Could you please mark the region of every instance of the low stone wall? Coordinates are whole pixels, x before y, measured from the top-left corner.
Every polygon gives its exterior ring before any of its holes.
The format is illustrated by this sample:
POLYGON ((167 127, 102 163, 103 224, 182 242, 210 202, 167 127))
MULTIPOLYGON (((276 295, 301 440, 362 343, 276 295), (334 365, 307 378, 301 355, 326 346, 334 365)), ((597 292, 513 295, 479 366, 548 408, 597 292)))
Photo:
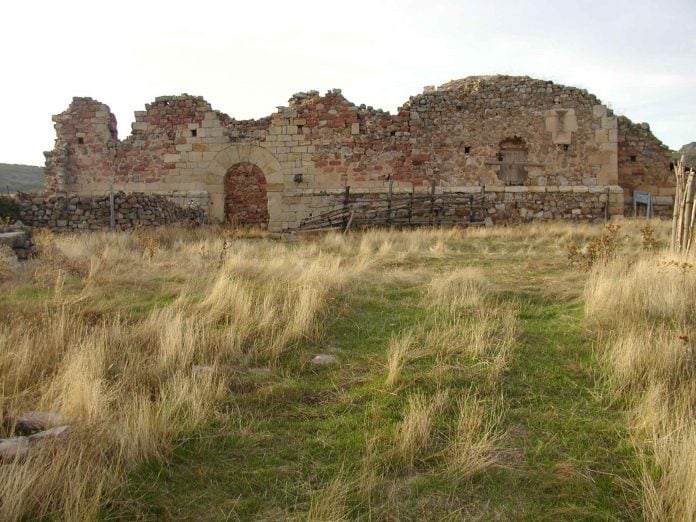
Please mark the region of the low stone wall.
MULTIPOLYGON (((478 220, 484 220, 488 223, 515 223, 539 220, 564 219, 588 221, 598 221, 614 216, 623 216, 624 211, 623 192, 620 186, 606 186, 454 186, 436 187, 433 195, 436 204, 444 202, 446 207, 440 216, 443 222, 453 223, 458 215, 465 219, 469 214, 467 209, 470 204, 477 206, 478 220)), ((285 192, 282 200, 286 210, 283 214, 285 230, 291 230, 305 221, 328 211, 341 209, 346 193, 342 190, 324 191, 296 190, 285 192)), ((383 186, 367 189, 350 189, 350 199, 385 201, 388 197, 388 191, 383 186)), ((412 193, 420 196, 431 193, 429 187, 409 187, 399 186, 393 188, 392 194, 394 201, 404 201, 412 193)))
POLYGON ((21 223, 15 223, 10 225, 0 225, 0 245, 10 247, 19 260, 26 260, 31 256, 35 245, 32 236, 31 229, 21 223))
MULTIPOLYGON (((57 232, 70 232, 104 230, 110 229, 111 217, 110 196, 41 196, 26 194, 19 194, 15 198, 19 208, 19 217, 24 224, 37 228, 45 228, 57 232)), ((198 205, 179 206, 165 196, 149 194, 116 192, 114 196, 114 229, 125 230, 140 226, 150 227, 179 223, 187 223, 202 224, 206 219, 204 210, 198 205)))

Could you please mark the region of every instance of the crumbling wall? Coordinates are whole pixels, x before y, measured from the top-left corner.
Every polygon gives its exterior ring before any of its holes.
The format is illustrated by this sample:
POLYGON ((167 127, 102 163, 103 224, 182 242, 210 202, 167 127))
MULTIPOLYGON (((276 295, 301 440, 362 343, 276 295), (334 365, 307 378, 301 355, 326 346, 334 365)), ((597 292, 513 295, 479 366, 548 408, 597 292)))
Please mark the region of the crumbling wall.
MULTIPOLYGON (((384 195, 390 189, 411 191, 435 184, 439 189, 465 192, 478 188, 503 195, 508 187, 526 187, 529 193, 543 194, 544 203, 530 205, 529 215, 537 216, 552 198, 569 199, 560 194, 590 192, 619 194, 618 186, 627 183, 624 171, 620 176, 620 137, 622 159, 629 147, 642 147, 637 155, 651 172, 663 156, 650 139, 634 139, 638 130, 630 126, 620 130, 617 118, 595 97, 586 91, 526 77, 492 76, 461 79, 412 97, 393 114, 349 102, 338 88, 321 95, 316 91, 295 94, 286 105, 264 119, 239 121, 213 109, 203 98, 188 95, 160 97, 137 113, 131 136, 120 142, 116 137, 115 121, 105 105, 86 98, 76 98, 66 112, 56 117, 57 147, 46 156, 52 191, 91 196, 104 195, 110 189, 167 195, 181 201, 194 199, 207 210, 211 221, 241 220, 241 224, 265 224, 272 230, 285 230, 327 207, 326 195, 349 188, 384 195), (239 201, 242 193, 248 194, 250 202, 239 201)), ((624 212, 616 194, 609 210, 611 215, 624 212)), ((659 175, 654 180, 660 190, 667 188, 659 175)), ((580 203, 571 209, 586 215, 580 203)), ((633 189, 635 178, 627 186, 633 189)))
POLYGON ((112 176, 118 141, 116 119, 107 105, 87 97, 75 97, 66 111, 53 117, 56 134, 55 146, 52 151, 44 153, 46 158, 45 181, 47 190, 56 193, 78 193, 82 191, 83 184, 101 181, 108 182, 112 176))
MULTIPOLYGON (((20 220, 26 225, 36 228, 45 228, 57 232, 74 232, 110 229, 111 217, 111 209, 110 196, 95 197, 82 195, 56 195, 42 196, 26 194, 18 194, 16 199, 19 210, 20 220)), ((114 196, 114 222, 116 230, 127 230, 139 226, 147 227, 168 225, 177 223, 198 224, 205 222, 205 212, 195 204, 183 207, 176 204, 164 196, 139 193, 116 192, 114 196)))
POLYGON ((633 215, 633 194, 634 190, 652 193, 654 209, 658 215, 670 216, 675 192, 675 175, 669 168, 672 161, 672 155, 668 147, 653 135, 647 123, 637 124, 623 116, 618 119, 619 131, 618 166, 619 176, 619 184, 624 188, 625 194, 626 215, 633 215))

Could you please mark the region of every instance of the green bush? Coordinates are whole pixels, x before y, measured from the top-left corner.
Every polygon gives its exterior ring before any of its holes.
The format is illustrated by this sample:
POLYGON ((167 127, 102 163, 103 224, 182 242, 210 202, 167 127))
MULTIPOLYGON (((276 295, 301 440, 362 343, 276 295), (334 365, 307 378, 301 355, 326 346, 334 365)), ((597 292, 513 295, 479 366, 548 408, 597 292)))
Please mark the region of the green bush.
POLYGON ((19 219, 19 208, 17 204, 13 199, 6 197, 0 197, 0 221, 15 221, 19 219))

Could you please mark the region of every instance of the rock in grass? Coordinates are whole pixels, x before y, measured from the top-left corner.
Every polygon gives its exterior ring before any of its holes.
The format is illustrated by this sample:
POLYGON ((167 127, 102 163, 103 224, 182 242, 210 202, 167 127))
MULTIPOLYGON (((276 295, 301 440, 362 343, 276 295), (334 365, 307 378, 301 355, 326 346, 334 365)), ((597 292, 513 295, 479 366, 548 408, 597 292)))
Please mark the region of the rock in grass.
POLYGON ((335 355, 327 354, 319 354, 314 357, 311 362, 315 365, 322 366, 327 365, 338 364, 338 359, 335 355))
POLYGON ((27 437, 30 443, 34 443, 45 440, 50 439, 57 439, 65 437, 73 429, 67 425, 62 425, 64 426, 59 426, 33 434, 27 437))
POLYGON ((15 431, 21 435, 28 435, 46 430, 53 426, 59 425, 63 423, 63 418, 59 413, 51 412, 42 412, 32 411, 24 415, 17 417, 15 425, 15 431))
POLYGON ((26 455, 29 450, 29 440, 24 437, 18 437, 16 438, 0 440, 0 461, 4 462, 13 461, 26 455))
POLYGON ((192 372, 194 376, 198 377, 202 377, 206 375, 211 374, 213 373, 214 369, 212 366, 208 366, 194 365, 192 368, 192 372))

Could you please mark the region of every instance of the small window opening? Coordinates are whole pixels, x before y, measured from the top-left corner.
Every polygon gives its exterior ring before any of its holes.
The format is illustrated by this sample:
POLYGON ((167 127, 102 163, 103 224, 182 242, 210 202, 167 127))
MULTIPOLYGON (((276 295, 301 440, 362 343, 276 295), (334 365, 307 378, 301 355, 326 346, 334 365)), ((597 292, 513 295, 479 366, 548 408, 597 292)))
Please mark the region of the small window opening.
POLYGON ((459 104, 456 105, 456 109, 457 111, 461 111, 463 110, 463 106, 459 104))
POLYGON ((304 125, 297 125, 298 133, 303 133, 303 131, 304 125))
POLYGON ((197 129, 192 129, 191 131, 191 135, 192 137, 196 137, 197 135, 197 129))
POLYGON ((83 145, 84 143, 84 139, 83 137, 79 137, 77 138, 78 144, 83 145))
POLYGON ((568 151, 570 147, 569 144, 561 144, 563 145, 559 145, 559 148, 564 151, 568 151))
POLYGON ((465 146, 464 149, 464 153, 466 154, 470 154, 471 150, 471 146, 465 146))
POLYGON ((635 155, 631 155, 630 157, 630 161, 632 162, 636 162, 637 160, 637 156, 635 155))
POLYGON ((397 131, 391 131, 390 134, 392 136, 396 136, 397 131))

